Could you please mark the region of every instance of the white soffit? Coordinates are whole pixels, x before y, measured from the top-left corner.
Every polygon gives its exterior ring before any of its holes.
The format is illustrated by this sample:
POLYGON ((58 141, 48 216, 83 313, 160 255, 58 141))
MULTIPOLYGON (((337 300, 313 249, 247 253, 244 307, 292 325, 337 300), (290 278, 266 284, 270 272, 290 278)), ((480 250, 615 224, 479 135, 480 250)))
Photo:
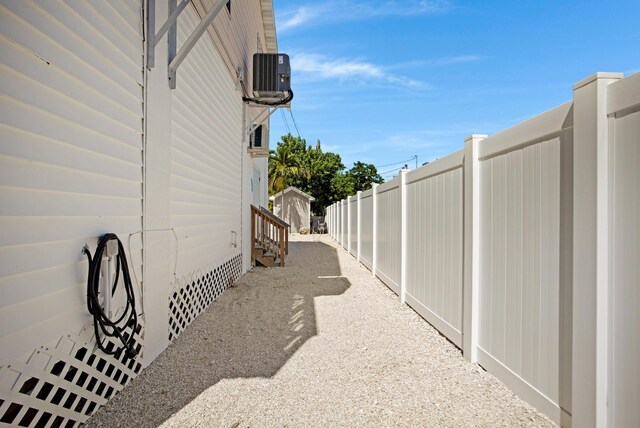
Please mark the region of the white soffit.
POLYGON ((266 51, 269 53, 278 53, 276 30, 274 13, 272 0, 261 0, 261 7, 263 24, 264 28, 264 32, 266 43, 266 51))

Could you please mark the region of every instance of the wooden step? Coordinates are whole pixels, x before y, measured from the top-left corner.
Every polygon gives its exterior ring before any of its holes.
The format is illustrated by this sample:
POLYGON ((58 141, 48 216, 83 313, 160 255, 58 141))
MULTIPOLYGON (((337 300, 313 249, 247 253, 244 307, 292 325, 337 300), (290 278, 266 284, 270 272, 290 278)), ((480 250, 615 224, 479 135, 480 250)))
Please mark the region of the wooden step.
POLYGON ((268 256, 261 254, 256 254, 254 257, 255 261, 260 264, 267 267, 279 266, 280 265, 275 263, 275 257, 271 255, 272 256, 268 256))

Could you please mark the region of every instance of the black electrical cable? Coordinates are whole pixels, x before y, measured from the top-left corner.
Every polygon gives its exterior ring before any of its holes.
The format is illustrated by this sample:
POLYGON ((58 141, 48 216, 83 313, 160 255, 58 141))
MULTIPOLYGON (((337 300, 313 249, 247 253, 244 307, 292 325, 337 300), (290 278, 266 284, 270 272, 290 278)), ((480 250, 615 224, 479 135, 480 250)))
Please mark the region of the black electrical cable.
POLYGON ((297 123, 293 115, 293 113, 291 109, 289 109, 289 112, 293 122, 296 130, 297 132, 298 137, 301 139, 301 137, 297 123))
POLYGON ((279 110, 281 111, 281 115, 283 119, 285 126, 287 130, 288 135, 289 134, 291 133, 286 117, 284 113, 284 110, 279 110))
POLYGON ((245 102, 251 102, 259 105, 272 106, 276 106, 285 105, 289 103, 293 98, 294 95, 292 90, 289 90, 289 95, 285 98, 279 101, 265 101, 254 98, 247 97, 243 97, 242 100, 245 102))
POLYGON ((399 164, 407 162, 412 160, 416 158, 414 157, 411 158, 406 160, 384 165, 376 166, 376 168, 383 168, 399 164))
POLYGON ((135 296, 124 248, 122 243, 115 234, 109 233, 101 237, 93 257, 86 246, 83 251, 87 257, 89 264, 87 283, 87 305, 89 313, 93 316, 94 331, 98 347, 107 354, 112 355, 118 354, 124 350, 127 358, 134 358, 138 355, 134 347, 134 332, 138 325, 135 304, 135 296), (122 270, 122 280, 126 294, 126 304, 123 314, 115 321, 109 318, 99 300, 101 264, 109 240, 115 240, 118 244, 118 254, 116 258, 116 273, 113 285, 106 288, 114 295, 122 270), (122 346, 109 350, 104 346, 102 337, 115 337, 121 342, 122 346), (125 332, 126 328, 131 328, 130 335, 125 332))

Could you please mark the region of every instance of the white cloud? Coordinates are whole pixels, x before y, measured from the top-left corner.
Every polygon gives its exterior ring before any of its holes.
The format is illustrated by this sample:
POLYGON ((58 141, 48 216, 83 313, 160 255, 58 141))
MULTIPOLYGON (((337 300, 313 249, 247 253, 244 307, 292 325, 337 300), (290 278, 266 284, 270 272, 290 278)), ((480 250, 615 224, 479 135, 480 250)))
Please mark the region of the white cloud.
POLYGON ((464 63, 473 62, 479 61, 484 59, 484 56, 478 55, 462 55, 458 56, 449 57, 433 60, 432 63, 436 65, 444 65, 464 63))
POLYGON ((413 69, 417 67, 432 66, 442 66, 475 62, 484 60, 487 56, 479 55, 460 55, 456 56, 428 59, 403 62, 394 64, 388 67, 388 69, 413 69))
POLYGON ((288 30, 302 25, 310 21, 321 13, 321 9, 316 7, 317 8, 307 7, 300 7, 295 11, 284 18, 284 22, 278 26, 279 32, 283 32, 288 30))
POLYGON ((323 78, 331 78, 336 77, 340 78, 347 77, 380 77, 384 74, 380 67, 370 63, 347 60, 333 60, 335 61, 326 60, 323 56, 314 54, 297 54, 292 59, 294 70, 303 72, 307 72, 317 74, 323 78))
POLYGON ((303 5, 293 10, 285 11, 278 18, 283 20, 278 25, 279 32, 284 32, 305 25, 316 25, 334 22, 339 22, 359 20, 390 16, 407 16, 442 13, 448 11, 451 7, 449 0, 406 0, 362 1, 331 0, 320 5, 303 5))
POLYGON ((451 7, 450 2, 446 0, 389 0, 385 1, 348 2, 350 12, 354 18, 366 18, 384 16, 406 16, 420 14, 429 14, 442 13, 448 11, 451 7))
POLYGON ((402 76, 391 74, 382 67, 371 63, 357 60, 343 59, 328 60, 325 56, 314 54, 298 54, 291 57, 293 71, 310 75, 320 79, 370 79, 399 84, 415 88, 424 88, 428 86, 421 82, 402 76))

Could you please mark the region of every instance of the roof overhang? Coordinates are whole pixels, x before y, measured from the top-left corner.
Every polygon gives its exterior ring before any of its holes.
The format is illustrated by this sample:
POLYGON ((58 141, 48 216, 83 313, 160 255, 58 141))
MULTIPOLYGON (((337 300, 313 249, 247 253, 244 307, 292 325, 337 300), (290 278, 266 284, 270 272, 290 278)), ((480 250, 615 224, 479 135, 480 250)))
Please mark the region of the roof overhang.
POLYGON ((265 41, 266 41, 266 53, 278 53, 276 30, 275 19, 273 5, 273 0, 260 0, 265 41))
POLYGON ((285 193, 291 192, 292 191, 297 193, 310 200, 311 201, 315 201, 315 199, 313 196, 309 195, 297 188, 292 186, 288 187, 288 188, 269 197, 269 200, 274 201, 276 197, 280 197, 281 196, 285 193))

